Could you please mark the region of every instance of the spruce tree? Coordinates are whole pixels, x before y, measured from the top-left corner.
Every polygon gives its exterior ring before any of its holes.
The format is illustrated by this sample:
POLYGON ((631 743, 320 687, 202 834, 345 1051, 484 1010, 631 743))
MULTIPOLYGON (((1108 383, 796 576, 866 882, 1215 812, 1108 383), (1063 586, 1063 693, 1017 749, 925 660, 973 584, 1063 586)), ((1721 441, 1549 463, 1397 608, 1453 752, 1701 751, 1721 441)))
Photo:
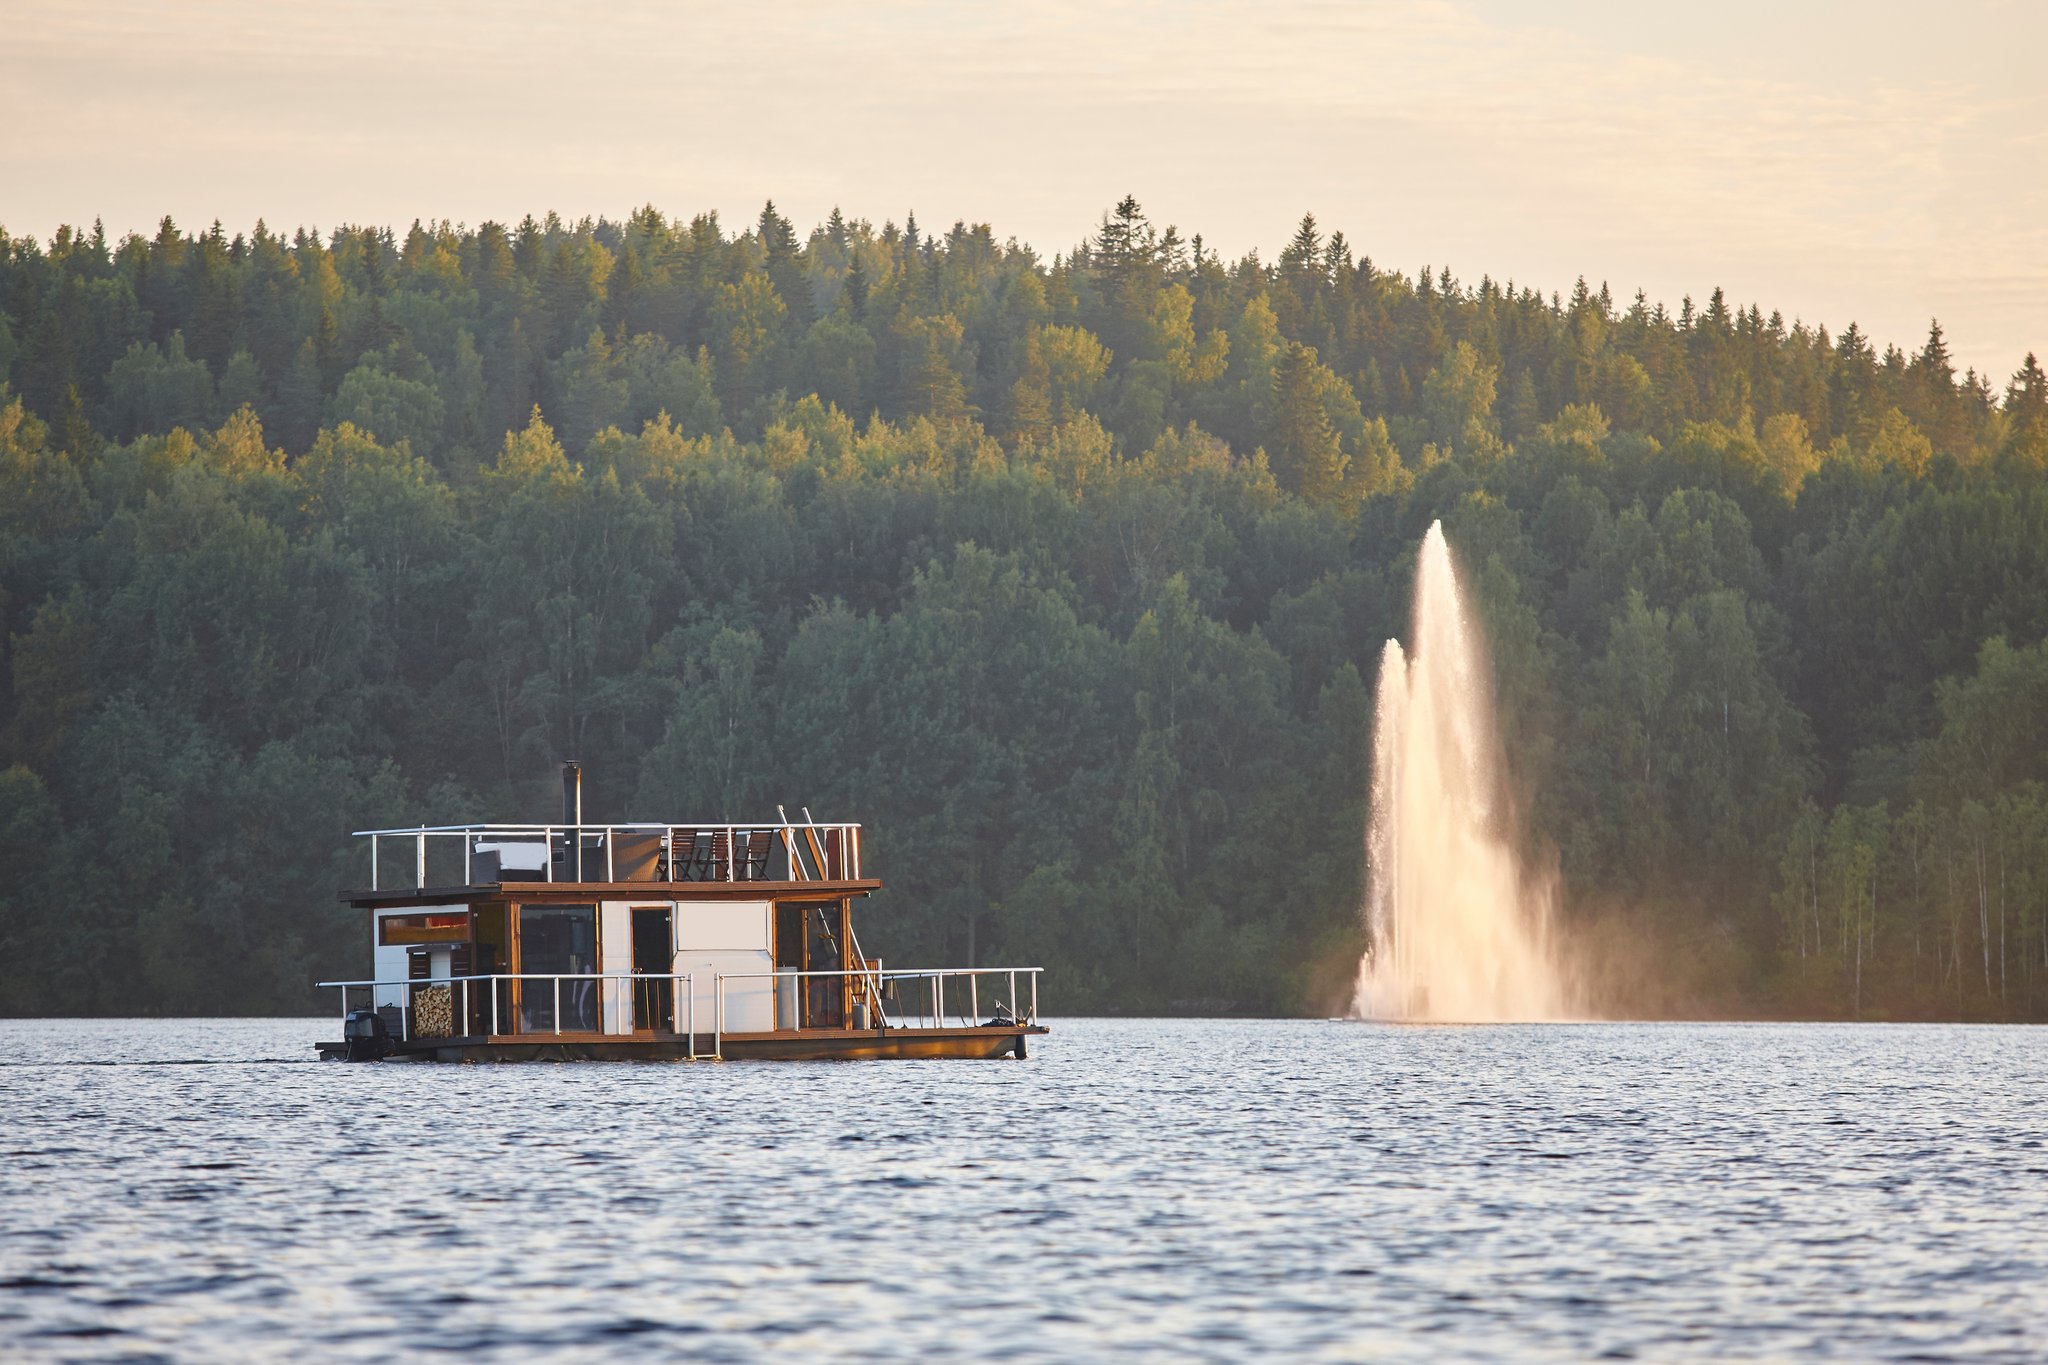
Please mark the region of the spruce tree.
POLYGON ((1347 460, 1324 403, 1325 371, 1312 348, 1291 342, 1284 350, 1274 371, 1272 406, 1265 436, 1265 450, 1277 481, 1284 488, 1311 501, 1328 500, 1342 484, 1347 460))

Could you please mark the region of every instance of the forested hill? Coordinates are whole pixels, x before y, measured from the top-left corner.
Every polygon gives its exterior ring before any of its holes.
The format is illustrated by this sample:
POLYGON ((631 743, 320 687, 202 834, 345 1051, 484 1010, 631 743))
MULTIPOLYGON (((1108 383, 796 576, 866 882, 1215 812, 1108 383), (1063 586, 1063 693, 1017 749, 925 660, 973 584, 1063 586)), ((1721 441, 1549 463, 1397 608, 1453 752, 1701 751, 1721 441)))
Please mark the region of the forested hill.
POLYGON ((1624 958, 1632 1009, 2037 1018, 2048 1012, 2048 383, 2030 355, 2007 382, 1953 373, 1938 328, 1910 355, 1712 296, 1676 311, 1581 282, 1566 295, 1371 262, 1308 219, 1276 261, 1227 261, 1124 203, 1079 247, 1050 261, 981 227, 830 221, 803 237, 771 207, 737 235, 711 217, 294 233, 0 238, 0 867, 0 1010, 128 1013, 312 1008, 315 976, 361 972, 366 933, 334 893, 365 878, 351 827, 551 816, 557 760, 584 760, 593 818, 757 818, 780 802, 868 825, 870 859, 892 886, 865 918, 891 963, 1043 962, 1050 1010, 1325 1010, 1340 1002, 1357 954, 1370 681, 1383 638, 1401 632, 1416 541, 1441 516, 1490 627, 1505 738, 1536 839, 1557 852, 1575 924, 1624 958))

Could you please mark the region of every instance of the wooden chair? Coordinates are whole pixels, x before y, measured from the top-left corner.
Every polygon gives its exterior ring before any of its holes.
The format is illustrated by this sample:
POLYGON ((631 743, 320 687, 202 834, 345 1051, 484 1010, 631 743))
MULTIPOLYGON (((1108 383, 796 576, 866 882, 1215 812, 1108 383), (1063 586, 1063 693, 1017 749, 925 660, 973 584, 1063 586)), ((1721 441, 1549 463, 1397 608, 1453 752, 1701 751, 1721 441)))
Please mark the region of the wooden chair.
POLYGON ((731 832, 726 830, 710 831, 708 842, 700 832, 696 862, 699 880, 722 881, 727 879, 727 869, 731 860, 731 832))
POLYGON ((767 876, 773 830, 756 830, 745 833, 743 875, 747 880, 765 880, 767 876))
POLYGON ((685 881, 694 879, 694 866, 697 835, 690 831, 671 831, 670 864, 670 881, 685 881))

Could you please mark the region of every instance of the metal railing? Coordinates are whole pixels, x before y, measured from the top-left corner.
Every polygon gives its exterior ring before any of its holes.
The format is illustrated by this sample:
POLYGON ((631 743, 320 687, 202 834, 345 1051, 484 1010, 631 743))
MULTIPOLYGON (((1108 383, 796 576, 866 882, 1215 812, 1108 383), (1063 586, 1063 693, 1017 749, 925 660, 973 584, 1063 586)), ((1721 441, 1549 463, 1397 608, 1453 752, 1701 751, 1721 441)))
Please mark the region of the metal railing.
POLYGON ((881 1016, 879 1029, 907 1030, 954 1027, 948 1020, 958 1018, 960 1027, 984 1027, 979 1004, 979 978, 988 975, 1007 979, 1008 1015, 1012 1023, 1035 1026, 1038 1012, 1037 983, 1042 967, 994 967, 945 969, 780 971, 716 974, 714 980, 714 1053, 722 1057, 725 1016, 725 982, 740 980, 858 979, 881 1016), (887 1007, 889 985, 924 980, 930 985, 928 1001, 921 1001, 918 1013, 891 1016, 887 1007), (967 1011, 948 1013, 947 982, 966 982, 967 1011), (1028 1009, 1019 1001, 1018 978, 1025 977, 1029 986, 1028 1009))
MULTIPOLYGON (((986 1026, 979 1003, 980 978, 999 977, 1007 982, 1007 1001, 999 997, 992 1002, 1014 1025, 1037 1025, 1039 967, 954 968, 955 969, 778 971, 714 974, 712 1052, 699 1054, 693 974, 637 973, 484 974, 428 979, 325 981, 316 985, 341 990, 341 1018, 348 1019, 351 989, 368 989, 373 1010, 378 989, 405 990, 407 1003, 400 1006, 400 1042, 412 1042, 412 989, 461 986, 460 1018, 464 1038, 472 1016, 471 983, 488 983, 490 1038, 562 1034, 562 982, 619 983, 621 988, 667 982, 673 988, 668 1012, 672 1033, 689 1038, 689 1059, 723 1059, 723 1041, 726 1033, 726 982, 749 980, 857 979, 879 1016, 878 1031, 986 1026), (515 1030, 503 1031, 498 982, 551 982, 550 1029, 520 1028, 517 1016, 531 1009, 523 991, 513 1010, 515 1030), (929 992, 920 992, 916 1013, 888 1011, 890 988, 909 982, 928 982, 929 992), (964 983, 966 1011, 949 1010, 948 1005, 963 1002, 958 987, 964 983), (1020 997, 1019 977, 1029 986, 1028 997, 1020 997), (948 983, 956 989, 949 999, 948 983)), ((596 1012, 601 1034, 607 1004, 600 989, 596 1012)), ((801 1033, 801 1026, 794 1022, 770 1032, 801 1033)), ((568 1030, 582 1035, 594 1030, 568 1030)))
MULTIPOLYGON (((341 1014, 345 1024, 349 1013, 351 989, 368 989, 371 1009, 379 1009, 376 998, 378 989, 404 989, 406 1003, 399 1006, 401 1043, 412 1041, 412 991, 421 989, 461 987, 459 1018, 462 1030, 456 1037, 474 1036, 467 1032, 472 1015, 471 983, 487 985, 490 1029, 486 1037, 531 1036, 537 1033, 563 1034, 562 982, 620 983, 622 988, 664 982, 672 987, 668 1011, 671 1031, 682 1036, 681 1018, 689 1018, 690 1059, 699 1059, 696 1049, 694 979, 691 973, 563 973, 557 974, 491 973, 428 979, 325 981, 316 983, 318 988, 338 988, 341 993, 341 1014), (519 1014, 532 1011, 523 991, 511 1007, 513 1031, 502 1029, 501 993, 496 982, 550 982, 550 1027, 538 1030, 520 1027, 519 1014)), ((597 1029, 567 1030, 576 1033, 602 1032, 607 1003, 600 987, 596 1003, 597 1029)), ((628 999, 628 1007, 638 1003, 628 999)))
POLYGON ((381 866, 386 841, 410 840, 414 854, 414 890, 427 887, 429 840, 462 840, 464 886, 474 884, 474 861, 479 853, 501 852, 509 846, 536 846, 541 856, 533 880, 554 883, 557 859, 579 863, 589 854, 601 855, 606 883, 615 881, 619 836, 660 836, 657 867, 667 869, 669 881, 757 881, 756 861, 747 854, 749 836, 764 835, 779 841, 787 858, 791 881, 858 879, 861 875, 860 824, 786 820, 735 824, 647 823, 589 824, 476 824, 436 827, 421 826, 353 832, 370 840, 372 891, 383 889, 381 866), (594 841, 599 847, 586 849, 585 840, 594 841), (676 875, 702 871, 704 876, 676 875))

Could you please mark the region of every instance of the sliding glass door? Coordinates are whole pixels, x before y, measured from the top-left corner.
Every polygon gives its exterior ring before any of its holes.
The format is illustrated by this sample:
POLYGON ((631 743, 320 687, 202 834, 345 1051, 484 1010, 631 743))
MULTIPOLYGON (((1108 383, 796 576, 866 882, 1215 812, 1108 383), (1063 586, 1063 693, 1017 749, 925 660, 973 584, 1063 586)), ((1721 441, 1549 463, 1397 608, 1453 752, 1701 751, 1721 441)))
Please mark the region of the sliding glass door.
POLYGON ((583 1032, 599 1031, 599 984, 587 976, 597 971, 597 914, 595 905, 522 904, 518 907, 519 981, 519 1015, 521 1032, 583 1032), (534 978, 559 976, 578 979, 551 980, 534 978))

